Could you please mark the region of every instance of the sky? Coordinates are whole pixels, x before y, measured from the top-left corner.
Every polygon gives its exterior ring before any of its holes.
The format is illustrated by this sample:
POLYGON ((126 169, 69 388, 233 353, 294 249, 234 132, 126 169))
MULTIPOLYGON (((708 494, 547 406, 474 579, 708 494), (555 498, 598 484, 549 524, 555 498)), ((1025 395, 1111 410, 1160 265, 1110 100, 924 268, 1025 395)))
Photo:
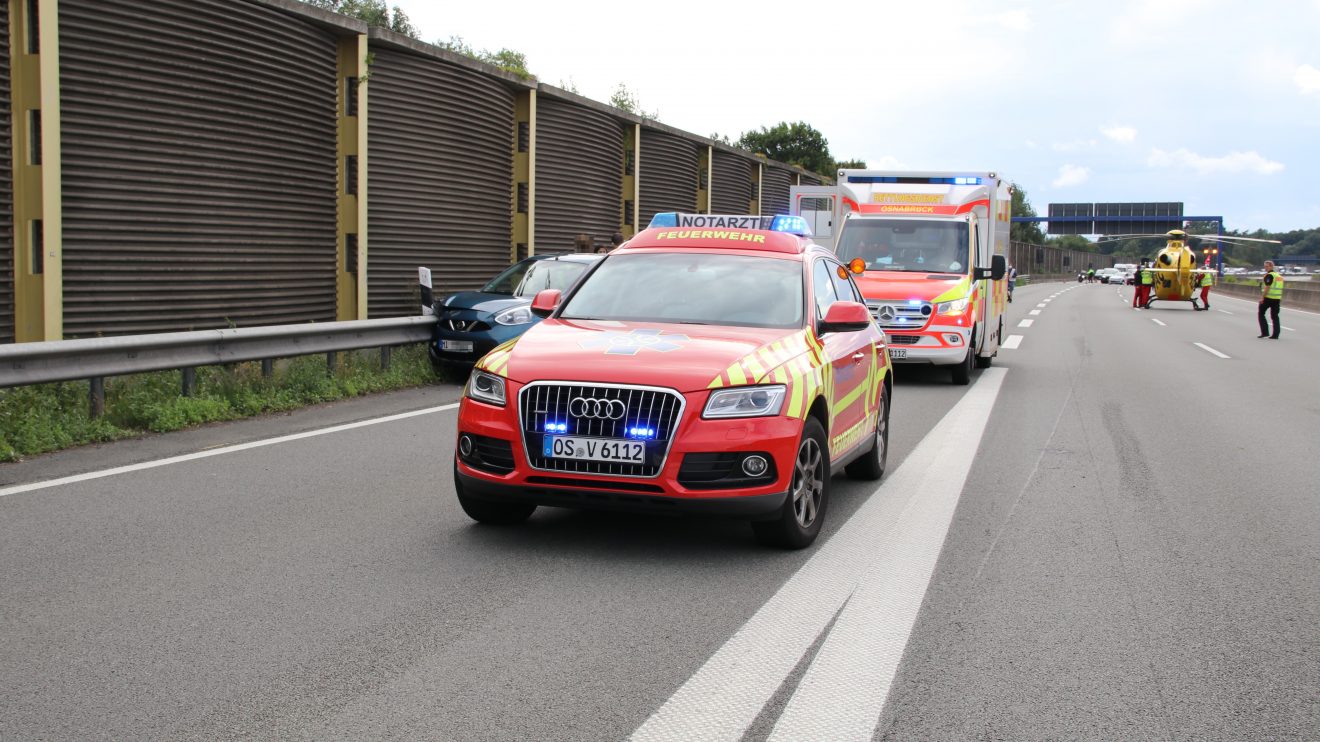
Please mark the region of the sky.
POLYGON ((804 121, 823 133, 836 159, 864 159, 871 168, 994 171, 1018 183, 1041 215, 1051 202, 1183 202, 1186 215, 1223 215, 1227 229, 1286 231, 1320 226, 1320 0, 958 0, 824 4, 673 1, 635 6, 566 0, 556 2, 438 3, 433 0, 389 0, 409 16, 425 42, 459 37, 476 49, 522 51, 537 79, 604 102, 622 82, 664 123, 703 136, 729 136, 787 121, 804 121))

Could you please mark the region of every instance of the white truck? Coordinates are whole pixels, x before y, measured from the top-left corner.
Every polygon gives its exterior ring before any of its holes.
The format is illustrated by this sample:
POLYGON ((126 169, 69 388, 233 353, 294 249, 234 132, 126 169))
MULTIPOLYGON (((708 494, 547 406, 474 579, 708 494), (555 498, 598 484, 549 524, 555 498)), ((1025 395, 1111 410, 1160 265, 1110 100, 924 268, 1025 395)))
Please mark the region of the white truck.
POLYGON ((993 172, 923 172, 840 169, 836 186, 801 186, 791 189, 791 210, 811 222, 818 242, 832 246, 840 259, 851 267, 872 314, 888 337, 890 357, 896 363, 950 365, 954 384, 969 384, 972 367, 989 367, 1003 340, 1007 287, 1004 279, 1010 238, 1012 189, 1008 182, 993 172))

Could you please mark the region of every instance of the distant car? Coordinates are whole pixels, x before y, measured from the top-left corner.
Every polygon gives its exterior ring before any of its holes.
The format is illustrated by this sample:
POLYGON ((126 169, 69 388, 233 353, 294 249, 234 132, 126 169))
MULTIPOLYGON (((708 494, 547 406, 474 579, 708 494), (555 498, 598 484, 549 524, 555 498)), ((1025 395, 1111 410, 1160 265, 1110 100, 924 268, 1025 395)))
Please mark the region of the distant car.
POLYGON ((1122 275, 1120 271, 1112 268, 1105 268, 1097 271, 1095 276, 1103 283, 1119 283, 1122 279, 1122 275))
POLYGON ((429 348, 432 364, 440 371, 451 369, 465 371, 498 345, 519 336, 540 320, 529 309, 533 298, 541 290, 558 289, 566 293, 589 268, 605 256, 597 254, 565 254, 529 257, 516 263, 496 276, 479 291, 456 293, 436 303, 437 329, 429 348))

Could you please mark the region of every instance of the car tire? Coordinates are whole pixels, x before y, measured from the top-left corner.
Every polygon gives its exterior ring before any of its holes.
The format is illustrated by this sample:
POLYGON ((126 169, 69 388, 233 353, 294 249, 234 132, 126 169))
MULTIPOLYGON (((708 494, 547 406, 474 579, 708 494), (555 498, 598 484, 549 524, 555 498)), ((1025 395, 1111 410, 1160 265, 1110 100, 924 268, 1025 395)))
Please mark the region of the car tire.
POLYGON ((886 468, 888 447, 889 395, 887 388, 882 387, 881 407, 877 412, 876 428, 872 450, 846 466, 845 471, 848 476, 853 479, 875 481, 882 477, 886 468))
POLYGON ((510 525, 520 523, 528 519, 536 509, 536 504, 511 502, 498 502, 473 498, 466 495, 455 465, 454 485, 459 503, 464 512, 473 520, 487 525, 510 525))
POLYGON ((764 545, 787 549, 802 549, 812 544, 820 532, 827 508, 830 485, 828 448, 824 429, 819 421, 809 415, 804 425, 794 462, 788 495, 778 514, 771 520, 751 522, 756 540, 764 545))
POLYGON ((971 378, 971 374, 976 355, 973 347, 969 347, 966 355, 962 362, 952 367, 952 383, 956 385, 969 385, 971 378))

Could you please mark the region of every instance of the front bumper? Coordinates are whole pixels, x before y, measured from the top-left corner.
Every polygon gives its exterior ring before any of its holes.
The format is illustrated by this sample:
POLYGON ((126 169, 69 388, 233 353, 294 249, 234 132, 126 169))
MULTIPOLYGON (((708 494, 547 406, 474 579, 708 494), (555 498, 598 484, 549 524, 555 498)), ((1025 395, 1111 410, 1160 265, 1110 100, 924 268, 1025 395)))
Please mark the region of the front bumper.
POLYGON ((492 471, 470 465, 455 451, 456 479, 465 496, 496 500, 527 502, 553 506, 647 512, 690 513, 755 519, 774 516, 783 505, 790 487, 793 467, 802 429, 802 420, 784 416, 723 420, 703 420, 700 415, 710 393, 704 391, 687 394, 685 409, 659 473, 654 477, 604 475, 534 469, 527 455, 515 401, 521 385, 509 381, 507 395, 512 402, 501 408, 464 398, 460 407, 457 439, 467 434, 508 443, 512 461, 510 471, 492 471), (758 453, 772 460, 773 477, 751 487, 736 483, 725 486, 693 483, 689 469, 687 487, 679 480, 685 457, 715 453, 758 453))
POLYGON ((889 353, 891 361, 897 364, 953 365, 965 361, 971 333, 968 328, 957 326, 932 325, 919 332, 893 331, 890 335, 889 353), (895 342, 896 338, 906 342, 895 342))

